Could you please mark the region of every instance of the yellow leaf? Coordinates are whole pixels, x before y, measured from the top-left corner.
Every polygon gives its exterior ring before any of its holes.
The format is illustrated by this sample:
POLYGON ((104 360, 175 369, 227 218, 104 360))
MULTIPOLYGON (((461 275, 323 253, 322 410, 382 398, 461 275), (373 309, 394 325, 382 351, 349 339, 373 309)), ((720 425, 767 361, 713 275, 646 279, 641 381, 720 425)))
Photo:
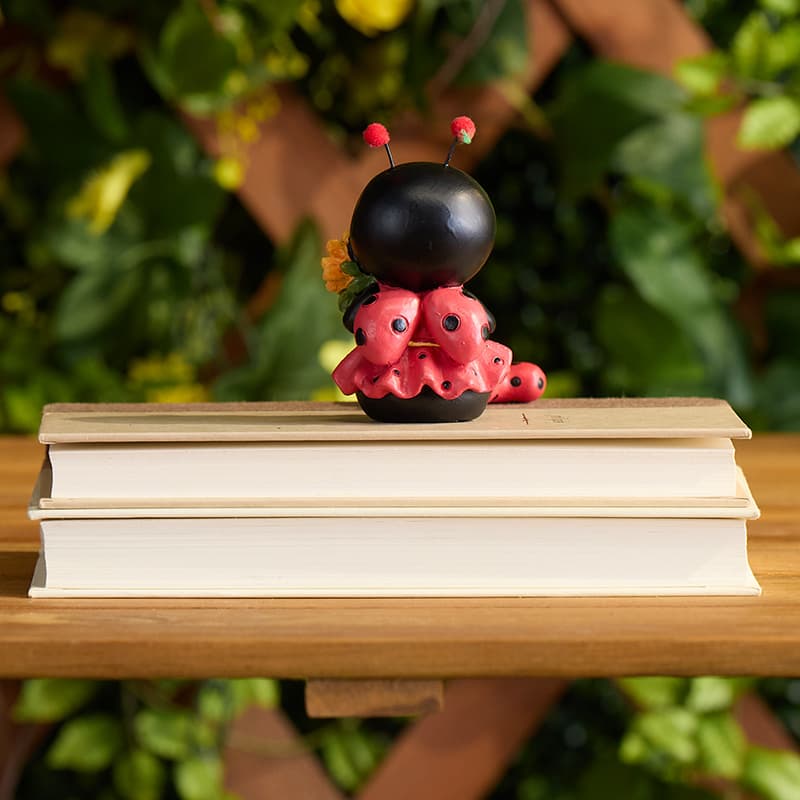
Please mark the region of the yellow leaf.
POLYGON ((90 231, 96 235, 100 235, 112 225, 132 185, 148 168, 151 162, 151 158, 148 152, 142 149, 132 149, 118 154, 110 162, 87 179, 79 193, 67 202, 66 213, 71 218, 82 218, 88 221, 90 231))
POLYGON ((381 32, 393 30, 401 24, 411 10, 413 0, 381 0, 377 2, 373 0, 335 0, 335 5, 338 12, 351 26, 368 36, 374 36, 381 32))

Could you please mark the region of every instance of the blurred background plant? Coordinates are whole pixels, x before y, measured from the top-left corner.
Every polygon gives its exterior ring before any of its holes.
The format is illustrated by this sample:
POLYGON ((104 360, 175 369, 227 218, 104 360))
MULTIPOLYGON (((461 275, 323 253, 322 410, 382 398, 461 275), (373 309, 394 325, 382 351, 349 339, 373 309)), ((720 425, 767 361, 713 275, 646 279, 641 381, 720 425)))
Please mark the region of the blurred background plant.
MULTIPOLYGON (((600 58, 577 38, 532 97, 518 80, 531 60, 522 0, 384 0, 186 0, 181 3, 5 0, 0 29, 0 74, 6 99, 25 127, 24 141, 0 162, 0 431, 32 432, 46 401, 174 401, 336 398, 328 373, 350 341, 320 277, 321 234, 317 220, 306 219, 289 238, 270 238, 240 198, 264 125, 280 124, 287 91, 303 99, 330 140, 346 153, 359 153, 359 132, 367 122, 429 115, 437 92, 498 82, 519 112, 473 172, 496 204, 499 231, 492 259, 470 287, 498 317, 498 338, 549 371, 549 396, 607 394, 725 396, 755 428, 800 429, 800 239, 785 235, 759 195, 747 197, 768 279, 735 248, 722 214, 722 193, 705 151, 706 118, 750 101, 737 136, 740 148, 784 149, 795 161, 800 153, 800 4, 797 0, 684 0, 685 10, 714 41, 713 51, 677 63, 673 79, 600 58), (189 120, 209 123, 220 146, 212 157, 189 120)), ((667 679, 577 682, 495 791, 496 798, 705 797, 714 789, 708 778, 777 800, 799 797, 800 763, 795 755, 750 747, 730 712, 742 681, 667 679)), ((230 722, 248 703, 276 704, 281 690, 273 681, 214 681, 198 682, 26 682, 17 706, 17 718, 54 725, 22 773, 19 797, 180 798, 202 800, 223 797, 220 754, 230 722)), ((283 684, 283 704, 342 788, 353 791, 366 779, 403 722, 309 723, 292 684, 283 684)), ((786 679, 756 684, 796 736, 800 734, 800 683, 786 679)), ((281 174, 262 188, 266 195, 292 191, 281 174)), ((3 100, 0 127, 11 123, 3 100)))
MULTIPOLYGON (((291 241, 270 241, 237 197, 263 124, 280 119, 281 93, 287 86, 305 98, 333 139, 355 153, 359 132, 369 120, 428 111, 428 85, 448 79, 454 87, 506 80, 509 87, 530 59, 521 0, 485 5, 468 0, 441 3, 224 0, 220 2, 77 4, 14 0, 5 3, 1 68, 7 97, 26 127, 25 144, 0 172, 0 339, 0 430, 33 431, 46 401, 269 399, 335 396, 319 353, 325 343, 347 340, 317 276, 320 235, 312 219, 300 226, 291 241), (221 146, 218 158, 209 157, 184 123, 187 114, 210 118, 221 146), (451 52, 481 28, 485 33, 454 61, 451 52)), ((800 285, 794 280, 761 298, 757 338, 744 311, 757 275, 731 242, 720 212, 720 192, 705 155, 704 117, 752 98, 738 137, 743 148, 796 148, 800 119, 800 14, 794 0, 747 3, 695 0, 686 7, 717 41, 718 49, 676 65, 677 81, 598 58, 577 39, 534 96, 515 99, 521 112, 474 172, 496 204, 498 243, 490 263, 472 285, 499 320, 499 334, 520 358, 539 361, 551 375, 550 394, 708 394, 726 397, 757 427, 800 427, 800 285)), ((786 239, 755 196, 751 198, 761 246, 770 264, 790 271, 800 257, 800 239, 786 239)))

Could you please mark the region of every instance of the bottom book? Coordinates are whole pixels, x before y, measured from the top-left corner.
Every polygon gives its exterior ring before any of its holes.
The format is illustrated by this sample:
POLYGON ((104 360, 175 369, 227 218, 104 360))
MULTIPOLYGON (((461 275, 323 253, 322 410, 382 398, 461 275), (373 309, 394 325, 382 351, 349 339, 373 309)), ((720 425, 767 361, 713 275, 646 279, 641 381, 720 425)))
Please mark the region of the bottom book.
POLYGON ((308 517, 221 518, 47 519, 41 521, 42 551, 29 595, 36 597, 333 597, 647 595, 759 595, 760 588, 748 564, 745 520, 740 518, 488 517, 465 516, 429 517, 308 517))

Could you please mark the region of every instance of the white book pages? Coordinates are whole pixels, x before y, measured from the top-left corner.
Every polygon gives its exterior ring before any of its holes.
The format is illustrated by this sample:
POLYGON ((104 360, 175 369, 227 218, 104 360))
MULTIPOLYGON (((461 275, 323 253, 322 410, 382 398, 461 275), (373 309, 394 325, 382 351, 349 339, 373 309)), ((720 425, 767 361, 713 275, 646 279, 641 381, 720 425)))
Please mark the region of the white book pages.
POLYGON ((337 505, 334 501, 375 498, 494 498, 502 503, 514 498, 705 498, 733 497, 736 493, 735 451, 730 440, 722 438, 607 440, 603 439, 466 441, 441 442, 411 441, 381 443, 339 442, 194 443, 171 443, 112 445, 58 444, 48 448, 53 477, 50 495, 53 500, 148 499, 228 499, 261 498, 264 505, 292 499, 337 505))
POLYGON ((746 523, 738 519, 505 518, 496 520, 474 517, 425 518, 329 518, 45 520, 41 522, 45 579, 40 575, 32 594, 75 596, 268 596, 278 597, 622 595, 695 594, 756 594, 760 591, 747 562, 746 523))

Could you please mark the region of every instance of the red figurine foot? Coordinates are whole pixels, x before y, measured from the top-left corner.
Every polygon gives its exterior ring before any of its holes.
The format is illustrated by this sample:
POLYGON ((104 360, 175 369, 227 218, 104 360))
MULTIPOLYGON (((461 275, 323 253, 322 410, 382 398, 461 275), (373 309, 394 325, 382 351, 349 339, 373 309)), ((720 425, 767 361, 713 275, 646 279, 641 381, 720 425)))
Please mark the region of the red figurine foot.
POLYGON ((531 402, 537 399, 544 393, 546 386, 546 377, 543 371, 538 365, 528 362, 512 363, 509 371, 501 382, 496 387, 490 398, 489 403, 522 403, 531 402))

